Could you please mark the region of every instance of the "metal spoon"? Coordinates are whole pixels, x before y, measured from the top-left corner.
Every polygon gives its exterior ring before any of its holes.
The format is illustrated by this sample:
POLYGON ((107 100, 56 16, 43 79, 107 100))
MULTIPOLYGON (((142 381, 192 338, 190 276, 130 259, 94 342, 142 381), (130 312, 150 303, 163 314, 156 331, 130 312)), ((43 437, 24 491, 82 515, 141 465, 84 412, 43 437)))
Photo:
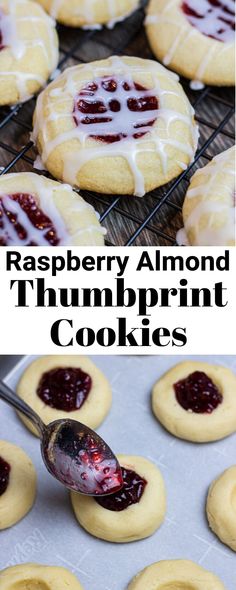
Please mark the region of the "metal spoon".
POLYGON ((123 482, 121 469, 117 459, 110 448, 98 434, 83 424, 74 420, 66 419, 57 420, 45 426, 41 419, 32 408, 16 395, 4 382, 0 381, 0 398, 23 414, 31 421, 38 431, 41 441, 41 452, 47 470, 66 487, 74 491, 89 495, 99 496, 113 493, 121 489, 123 482))

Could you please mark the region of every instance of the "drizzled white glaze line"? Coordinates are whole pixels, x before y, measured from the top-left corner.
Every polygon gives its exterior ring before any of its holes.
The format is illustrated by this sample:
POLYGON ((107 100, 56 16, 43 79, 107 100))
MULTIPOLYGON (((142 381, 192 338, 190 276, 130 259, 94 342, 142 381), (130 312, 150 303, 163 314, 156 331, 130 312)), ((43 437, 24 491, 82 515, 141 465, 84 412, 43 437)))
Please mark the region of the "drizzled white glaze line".
MULTIPOLYGON (((97 226, 92 224, 88 227, 83 228, 79 227, 73 234, 69 234, 66 228, 65 223, 54 202, 54 194, 57 189, 45 182, 43 177, 32 173, 27 173, 27 177, 30 177, 32 184, 32 190, 30 193, 34 198, 38 199, 38 206, 41 210, 51 221, 57 233, 59 240, 59 245, 70 245, 79 235, 89 232, 91 233, 96 232, 105 235, 107 231, 99 225, 97 226)), ((9 195, 0 191, 0 197, 5 208, 11 212, 17 214, 18 220, 27 231, 27 238, 24 240, 20 240, 13 224, 9 220, 5 214, 4 219, 5 231, 0 228, 0 237, 6 238, 6 232, 10 239, 12 245, 17 245, 24 246, 30 241, 34 241, 39 246, 51 246, 45 236, 49 230, 48 228, 43 231, 34 227, 27 215, 20 206, 18 202, 11 199, 9 195)), ((87 210, 91 210, 96 214, 92 206, 85 201, 78 199, 74 195, 74 201, 72 206, 70 206, 70 211, 74 211, 75 214, 82 213, 87 210)), ((72 188, 69 185, 61 184, 59 189, 73 194, 72 188)), ((9 180, 13 178, 21 178, 18 173, 8 175, 9 180)), ((13 194, 12 189, 10 194, 13 194)))
MULTIPOLYGON (((186 24, 179 24, 179 33, 177 34, 173 43, 169 48, 167 53, 162 60, 165 65, 170 65, 178 49, 187 42, 190 37, 199 33, 206 34, 206 32, 197 27, 192 26, 184 12, 183 13, 180 6, 178 7, 186 21, 186 24), (191 28, 189 31, 189 25, 191 28)), ((160 14, 148 14, 145 19, 146 26, 154 26, 158 24, 169 24, 177 26, 177 21, 171 17, 171 9, 177 5, 176 0, 169 0, 160 14)), ((218 46, 214 45, 207 53, 200 64, 194 82, 193 80, 192 89, 200 89, 195 86, 200 83, 204 75, 208 65, 213 58, 216 51, 218 51, 218 46)), ((232 31, 233 35, 226 35, 221 44, 221 51, 227 51, 231 48, 234 41, 234 31, 232 31)), ((209 9, 209 4, 204 0, 187 0, 198 13, 200 8, 206 10, 206 4, 209 9)), ((235 3, 231 0, 225 0, 225 5, 232 7, 235 3)), ((212 20, 212 12, 210 17, 212 20)), ((197 20, 201 21, 201 19, 195 19, 197 20)))
MULTIPOLYGON (((153 111, 148 111, 148 121, 156 117, 158 121, 162 118, 164 125, 163 129, 169 135, 171 124, 175 121, 181 121, 190 129, 191 142, 185 144, 181 141, 173 140, 169 137, 163 139, 158 135, 159 131, 155 126, 147 128, 147 136, 143 136, 141 141, 133 138, 128 138, 112 144, 106 144, 98 141, 95 147, 85 145, 87 140, 91 133, 98 136, 101 132, 102 124, 90 125, 80 125, 58 135, 51 141, 47 135, 47 124, 53 114, 48 105, 48 115, 45 121, 43 110, 43 92, 38 98, 36 109, 35 125, 32 136, 32 140, 36 142, 40 130, 44 135, 44 149, 41 155, 43 163, 46 165, 48 159, 53 150, 62 143, 74 139, 78 139, 80 143, 80 149, 74 153, 64 154, 64 165, 63 178, 69 181, 72 185, 76 184, 77 176, 83 165, 96 158, 109 157, 121 157, 126 159, 133 174, 135 187, 135 196, 141 196, 145 195, 145 185, 143 176, 137 164, 137 156, 143 152, 144 143, 149 144, 145 149, 151 153, 157 153, 161 161, 164 174, 167 168, 167 155, 164 146, 172 146, 186 154, 192 162, 197 147, 198 135, 197 127, 193 124, 192 119, 194 112, 190 104, 186 103, 189 112, 184 115, 163 106, 165 95, 172 95, 187 101, 186 97, 179 94, 175 89, 166 91, 156 79, 157 73, 157 66, 149 63, 149 72, 153 77, 153 87, 142 94, 150 96, 157 96, 159 108, 153 117, 153 111)), ((88 72, 87 81, 95 80, 107 75, 113 76, 117 80, 120 76, 132 86, 135 79, 135 74, 139 75, 147 72, 145 68, 141 68, 140 64, 131 67, 116 56, 110 59, 109 65, 97 66, 94 72, 89 65, 78 66, 88 72)), ((78 65, 66 71, 61 77, 64 82, 63 90, 57 93, 57 89, 51 89, 50 95, 55 92, 54 96, 58 96, 57 106, 63 100, 63 96, 68 95, 74 99, 77 95, 77 84, 72 75, 77 71, 78 65)), ((125 110, 112 114, 113 118, 112 128, 106 125, 105 129, 110 133, 121 132, 125 125, 126 130, 130 128, 129 117, 133 121, 132 115, 126 105, 125 110)), ((123 92, 119 85, 115 97, 122 104, 129 96, 140 95, 137 91, 123 92)), ((169 81, 178 79, 175 74, 168 72, 169 81)), ((95 95, 104 99, 104 93, 102 90, 100 95, 95 95)), ((106 93, 106 97, 112 98, 112 93, 106 93)), ((64 117, 63 113, 59 113, 56 118, 64 117)))
MULTIPOLYGON (((17 8, 19 4, 24 5, 30 8, 28 0, 8 0, 8 14, 1 12, 1 27, 3 42, 10 50, 15 60, 20 62, 24 57, 26 52, 31 48, 36 47, 40 48, 44 56, 47 70, 52 71, 55 69, 58 61, 58 51, 54 36, 55 30, 55 22, 52 18, 45 14, 41 7, 37 7, 41 13, 41 16, 26 16, 17 14, 17 8), (20 31, 20 25, 25 22, 30 23, 32 29, 34 34, 32 39, 24 38, 20 31), (50 48, 48 52, 43 40, 38 35, 38 30, 40 22, 46 27, 50 48)), ((27 89, 27 81, 34 80, 42 87, 45 83, 45 79, 33 72, 29 73, 21 71, 1 71, 0 75, 5 77, 12 75, 16 77, 17 86, 19 90, 20 101, 28 100, 29 96, 27 89)))

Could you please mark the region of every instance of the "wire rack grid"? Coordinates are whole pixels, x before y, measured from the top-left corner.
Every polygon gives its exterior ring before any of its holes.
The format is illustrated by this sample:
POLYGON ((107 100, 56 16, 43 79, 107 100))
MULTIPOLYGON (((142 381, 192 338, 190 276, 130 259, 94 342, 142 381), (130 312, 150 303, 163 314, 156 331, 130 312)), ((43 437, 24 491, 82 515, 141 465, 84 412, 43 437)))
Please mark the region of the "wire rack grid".
MULTIPOLYGON (((196 169, 203 166, 218 153, 234 145, 234 94, 232 89, 206 87, 201 91, 195 92, 191 90, 188 80, 180 80, 195 110, 200 132, 199 147, 193 163, 177 179, 166 185, 147 194, 144 198, 103 195, 86 191, 81 191, 84 198, 93 205, 100 215, 101 221, 107 230, 107 245, 124 246, 167 246, 176 245, 176 233, 182 225, 181 209, 184 198, 191 176, 196 169)), ((58 26, 60 45, 60 61, 58 67, 61 71, 72 65, 84 63, 116 54, 134 55, 145 58, 153 58, 148 45, 143 26, 145 0, 143 5, 128 19, 111 30, 106 29, 87 31, 58 26)), ((29 138, 32 127, 32 116, 35 105, 34 97, 29 102, 10 108, 0 108, 0 174, 23 171, 32 171, 37 153, 29 138)))

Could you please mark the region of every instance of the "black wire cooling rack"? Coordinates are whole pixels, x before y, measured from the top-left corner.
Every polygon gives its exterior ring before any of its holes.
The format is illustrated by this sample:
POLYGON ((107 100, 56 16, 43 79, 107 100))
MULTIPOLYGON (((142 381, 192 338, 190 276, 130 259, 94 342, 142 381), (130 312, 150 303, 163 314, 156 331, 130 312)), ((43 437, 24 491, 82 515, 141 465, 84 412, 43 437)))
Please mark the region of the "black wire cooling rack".
MULTIPOLYGON (((151 192, 141 199, 128 196, 117 197, 82 191, 83 197, 96 208, 100 215, 102 224, 107 228, 107 244, 118 246, 130 245, 149 246, 168 246, 176 244, 176 233, 182 225, 181 209, 184 198, 191 176, 197 167, 202 167, 218 153, 234 145, 234 94, 232 89, 206 87, 200 92, 191 91, 188 80, 181 79, 181 82, 196 112, 196 117, 200 131, 199 147, 194 162, 178 178, 167 185, 151 192)), ((61 71, 72 65, 104 58, 114 54, 134 55, 146 58, 152 58, 143 27, 144 11, 143 6, 126 21, 117 25, 113 30, 87 31, 58 27, 60 42, 60 62, 58 67, 61 71)), ((32 116, 35 105, 35 98, 27 103, 10 108, 0 108, 0 174, 23 171, 31 171, 37 154, 30 139, 32 116)))

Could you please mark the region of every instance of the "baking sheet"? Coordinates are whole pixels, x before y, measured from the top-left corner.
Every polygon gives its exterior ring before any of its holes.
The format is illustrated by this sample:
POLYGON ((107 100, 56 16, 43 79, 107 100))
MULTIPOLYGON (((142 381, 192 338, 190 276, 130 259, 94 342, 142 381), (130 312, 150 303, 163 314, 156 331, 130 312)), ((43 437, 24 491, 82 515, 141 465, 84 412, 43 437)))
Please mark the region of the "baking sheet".
MULTIPOLYGON (((164 525, 151 537, 141 541, 121 545, 109 543, 93 538, 78 525, 71 508, 68 491, 49 475, 44 467, 40 456, 39 441, 27 431, 12 409, 0 401, 1 425, 0 437, 19 445, 31 456, 38 473, 38 492, 35 506, 26 518, 12 528, 0 533, 0 569, 17 563, 34 562, 67 567, 78 577, 85 590, 124 590, 130 580, 139 570, 155 561, 166 559, 187 558, 195 561, 219 576, 228 590, 236 590, 236 558, 234 553, 220 542, 209 529, 205 517, 204 509, 207 489, 213 479, 235 462, 235 452, 236 434, 218 443, 198 445, 180 441, 165 432, 153 416, 150 407, 150 391, 156 379, 183 358, 177 357, 119 357, 93 356, 93 360, 104 372, 112 384, 113 394, 112 410, 98 431, 117 453, 140 454, 152 460, 161 470, 165 480, 168 498, 168 511, 164 525)), ((34 357, 24 357, 4 380, 14 388, 25 367, 32 361, 34 357)), ((188 357, 221 364, 236 371, 236 356, 202 357, 188 357)))

